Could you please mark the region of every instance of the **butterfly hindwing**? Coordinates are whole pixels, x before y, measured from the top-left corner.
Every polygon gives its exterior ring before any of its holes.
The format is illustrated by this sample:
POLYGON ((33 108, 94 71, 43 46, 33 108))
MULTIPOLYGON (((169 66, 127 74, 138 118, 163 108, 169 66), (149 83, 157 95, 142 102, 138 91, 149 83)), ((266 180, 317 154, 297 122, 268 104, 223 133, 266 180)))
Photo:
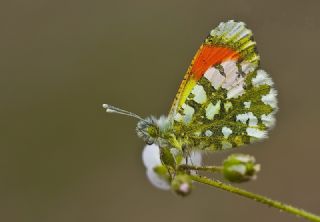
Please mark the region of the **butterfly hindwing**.
POLYGON ((177 136, 183 138, 186 144, 190 146, 202 149, 217 150, 230 148, 247 144, 266 137, 266 132, 274 123, 274 114, 277 108, 276 99, 276 92, 272 87, 273 83, 268 74, 264 71, 259 69, 259 56, 256 50, 256 44, 253 40, 252 36, 252 32, 245 27, 244 23, 240 22, 229 21, 219 25, 216 29, 212 30, 198 51, 194 58, 180 87, 169 115, 173 120, 173 126, 177 136))

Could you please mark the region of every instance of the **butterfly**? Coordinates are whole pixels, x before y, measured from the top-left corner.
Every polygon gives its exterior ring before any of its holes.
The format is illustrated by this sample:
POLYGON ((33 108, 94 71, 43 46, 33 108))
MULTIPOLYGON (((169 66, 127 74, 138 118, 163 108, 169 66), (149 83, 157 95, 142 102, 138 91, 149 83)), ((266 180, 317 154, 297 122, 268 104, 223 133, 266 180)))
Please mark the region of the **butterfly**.
POLYGON ((230 149, 234 147, 238 147, 258 141, 267 137, 268 130, 275 125, 275 114, 278 110, 277 103, 277 91, 273 88, 274 84, 269 74, 260 68, 260 59, 252 33, 243 22, 230 21, 222 22, 210 32, 196 53, 185 75, 176 95, 168 115, 158 118, 152 117, 142 118, 136 114, 118 108, 107 104, 102 105, 107 111, 131 116, 139 119, 136 129, 138 135, 148 144, 154 144, 160 147, 160 156, 163 163, 173 167, 178 161, 172 159, 166 150, 175 149, 182 153, 184 157, 193 151, 214 151, 230 149))

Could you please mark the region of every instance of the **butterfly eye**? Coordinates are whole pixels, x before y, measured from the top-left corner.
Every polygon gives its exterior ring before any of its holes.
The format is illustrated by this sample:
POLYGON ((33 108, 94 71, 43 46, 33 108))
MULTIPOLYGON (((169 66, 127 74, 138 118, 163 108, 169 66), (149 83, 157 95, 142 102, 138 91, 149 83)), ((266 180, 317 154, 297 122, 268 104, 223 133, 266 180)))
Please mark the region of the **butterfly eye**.
POLYGON ((157 127, 153 125, 151 125, 147 127, 147 131, 150 136, 154 138, 159 136, 159 131, 157 127))

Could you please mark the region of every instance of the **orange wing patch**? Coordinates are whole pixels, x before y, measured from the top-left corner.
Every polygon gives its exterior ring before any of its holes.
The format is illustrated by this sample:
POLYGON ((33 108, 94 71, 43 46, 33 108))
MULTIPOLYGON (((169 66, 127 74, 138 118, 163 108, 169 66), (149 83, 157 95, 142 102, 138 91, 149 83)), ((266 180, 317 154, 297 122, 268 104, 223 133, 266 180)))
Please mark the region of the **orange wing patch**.
POLYGON ((220 63, 225 60, 232 59, 237 60, 240 55, 234 50, 230 48, 225 47, 221 47, 203 44, 199 49, 194 57, 190 66, 180 86, 177 94, 175 98, 170 111, 170 115, 172 115, 174 111, 178 107, 183 104, 197 82, 204 74, 209 68, 220 63))
POLYGON ((202 46, 196 56, 192 67, 191 72, 196 80, 199 80, 204 74, 206 70, 211 67, 220 63, 224 61, 224 60, 231 59, 237 60, 239 58, 239 54, 235 51, 229 48, 206 45, 202 45, 202 46))

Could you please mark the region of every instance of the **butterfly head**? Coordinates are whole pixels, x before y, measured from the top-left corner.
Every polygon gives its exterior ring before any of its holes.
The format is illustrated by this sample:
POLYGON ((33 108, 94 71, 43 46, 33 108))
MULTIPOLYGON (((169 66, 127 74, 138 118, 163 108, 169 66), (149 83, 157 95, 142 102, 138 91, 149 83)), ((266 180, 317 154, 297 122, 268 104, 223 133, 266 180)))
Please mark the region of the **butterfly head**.
POLYGON ((160 131, 159 127, 156 122, 156 119, 153 117, 149 117, 145 119, 139 121, 137 125, 136 130, 138 136, 143 139, 146 144, 150 145, 154 143, 160 135, 160 131))
POLYGON ((165 145, 169 142, 168 141, 167 139, 170 131, 170 126, 171 126, 170 122, 168 118, 164 116, 162 116, 158 119, 152 116, 139 121, 137 125, 136 129, 138 136, 144 140, 148 145, 155 143, 160 146, 165 145))

